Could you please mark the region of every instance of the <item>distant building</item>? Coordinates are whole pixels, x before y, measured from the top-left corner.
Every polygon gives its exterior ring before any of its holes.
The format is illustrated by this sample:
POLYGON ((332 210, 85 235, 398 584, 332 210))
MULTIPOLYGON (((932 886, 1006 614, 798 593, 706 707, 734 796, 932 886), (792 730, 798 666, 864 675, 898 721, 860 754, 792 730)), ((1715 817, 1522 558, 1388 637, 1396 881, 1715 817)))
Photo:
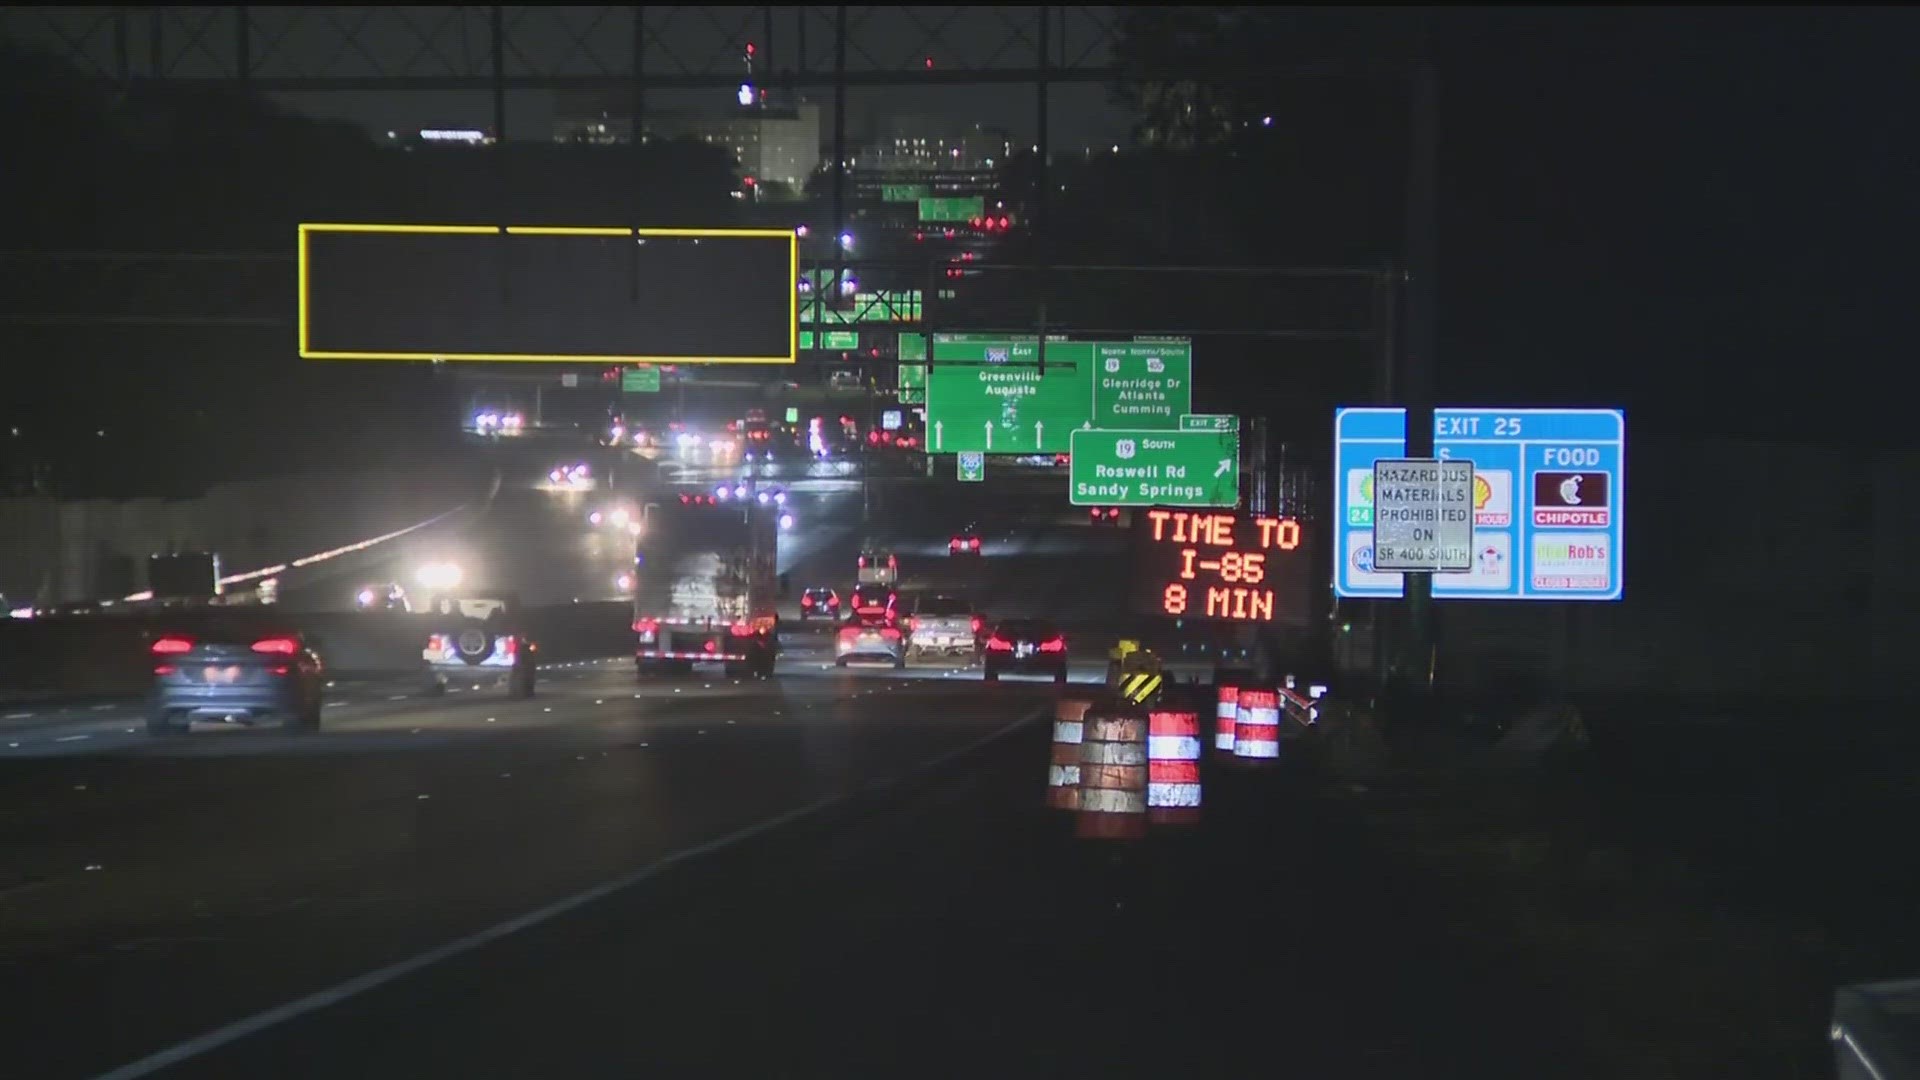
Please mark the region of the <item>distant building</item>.
POLYGON ((1014 146, 1007 130, 977 123, 971 124, 940 118, 917 116, 895 116, 883 121, 875 137, 854 157, 852 167, 889 171, 970 172, 994 169, 1010 157, 1014 146))
MULTIPOLYGON (((818 104, 803 101, 789 106, 760 103, 718 111, 672 110, 647 111, 641 122, 641 142, 688 138, 729 148, 742 175, 802 188, 821 162, 821 128, 818 104)), ((617 95, 590 93, 561 94, 555 108, 554 137, 558 142, 615 145, 631 143, 633 136, 632 103, 617 95)))

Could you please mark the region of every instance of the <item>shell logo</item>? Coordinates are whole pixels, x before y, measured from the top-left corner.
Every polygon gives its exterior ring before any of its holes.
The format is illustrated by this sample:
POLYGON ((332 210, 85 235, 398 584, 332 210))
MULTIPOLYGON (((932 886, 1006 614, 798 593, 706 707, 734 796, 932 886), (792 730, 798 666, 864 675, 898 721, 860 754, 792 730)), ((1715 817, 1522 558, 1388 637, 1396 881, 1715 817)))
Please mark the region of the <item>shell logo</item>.
POLYGON ((1491 500, 1492 492, 1490 482, 1482 475, 1476 472, 1473 482, 1473 504, 1476 511, 1484 510, 1491 500))

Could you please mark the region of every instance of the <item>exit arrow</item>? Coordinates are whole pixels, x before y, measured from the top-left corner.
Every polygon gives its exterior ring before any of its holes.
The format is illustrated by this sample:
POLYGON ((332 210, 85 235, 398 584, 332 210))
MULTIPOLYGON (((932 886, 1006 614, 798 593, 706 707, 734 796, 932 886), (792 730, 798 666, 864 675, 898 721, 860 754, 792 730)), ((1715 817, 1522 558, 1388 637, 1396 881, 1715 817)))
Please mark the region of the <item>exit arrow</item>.
POLYGON ((985 422, 985 430, 986 450, 992 450, 992 431, 994 426, 992 421, 985 422))
POLYGON ((1037 451, 1041 448, 1042 444, 1043 422, 1036 421, 1035 426, 1035 450, 1037 451))
POLYGON ((1230 469, 1233 463, 1232 459, 1222 459, 1219 463, 1213 475, 1217 479, 1225 475, 1230 469))
POLYGON ((936 431, 936 443, 935 450, 938 451, 943 447, 943 421, 936 421, 935 425, 936 431))

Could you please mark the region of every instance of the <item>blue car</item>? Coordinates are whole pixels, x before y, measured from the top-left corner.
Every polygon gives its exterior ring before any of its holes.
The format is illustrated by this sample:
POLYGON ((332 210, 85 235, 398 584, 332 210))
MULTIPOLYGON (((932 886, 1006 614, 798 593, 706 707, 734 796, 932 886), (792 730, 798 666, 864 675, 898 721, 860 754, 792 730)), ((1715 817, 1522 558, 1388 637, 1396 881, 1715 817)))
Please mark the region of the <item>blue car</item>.
POLYGON ((152 642, 153 687, 145 719, 149 735, 163 737, 187 733, 195 717, 252 725, 276 717, 290 733, 312 733, 320 728, 324 686, 320 658, 298 632, 262 632, 256 627, 201 627, 190 633, 167 633, 152 642))

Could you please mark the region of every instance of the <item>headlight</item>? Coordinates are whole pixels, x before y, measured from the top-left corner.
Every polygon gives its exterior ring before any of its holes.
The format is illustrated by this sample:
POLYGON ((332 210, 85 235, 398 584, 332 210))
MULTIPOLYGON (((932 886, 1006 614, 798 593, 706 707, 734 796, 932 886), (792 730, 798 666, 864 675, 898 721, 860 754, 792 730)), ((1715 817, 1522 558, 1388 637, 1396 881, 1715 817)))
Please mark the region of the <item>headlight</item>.
POLYGON ((464 576, 462 569, 457 564, 450 562, 429 563, 418 570, 417 577, 421 584, 429 588, 440 589, 452 588, 460 584, 464 576))
POLYGON ((782 514, 779 520, 779 525, 782 530, 790 530, 793 526, 795 520, 793 514, 782 514))
POLYGON ((375 597, 374 591, 370 589, 362 589, 357 595, 356 599, 359 606, 366 607, 373 605, 375 597))
POLYGON ((611 516, 612 523, 617 527, 625 527, 628 523, 630 519, 630 514, 625 508, 615 510, 611 516))

